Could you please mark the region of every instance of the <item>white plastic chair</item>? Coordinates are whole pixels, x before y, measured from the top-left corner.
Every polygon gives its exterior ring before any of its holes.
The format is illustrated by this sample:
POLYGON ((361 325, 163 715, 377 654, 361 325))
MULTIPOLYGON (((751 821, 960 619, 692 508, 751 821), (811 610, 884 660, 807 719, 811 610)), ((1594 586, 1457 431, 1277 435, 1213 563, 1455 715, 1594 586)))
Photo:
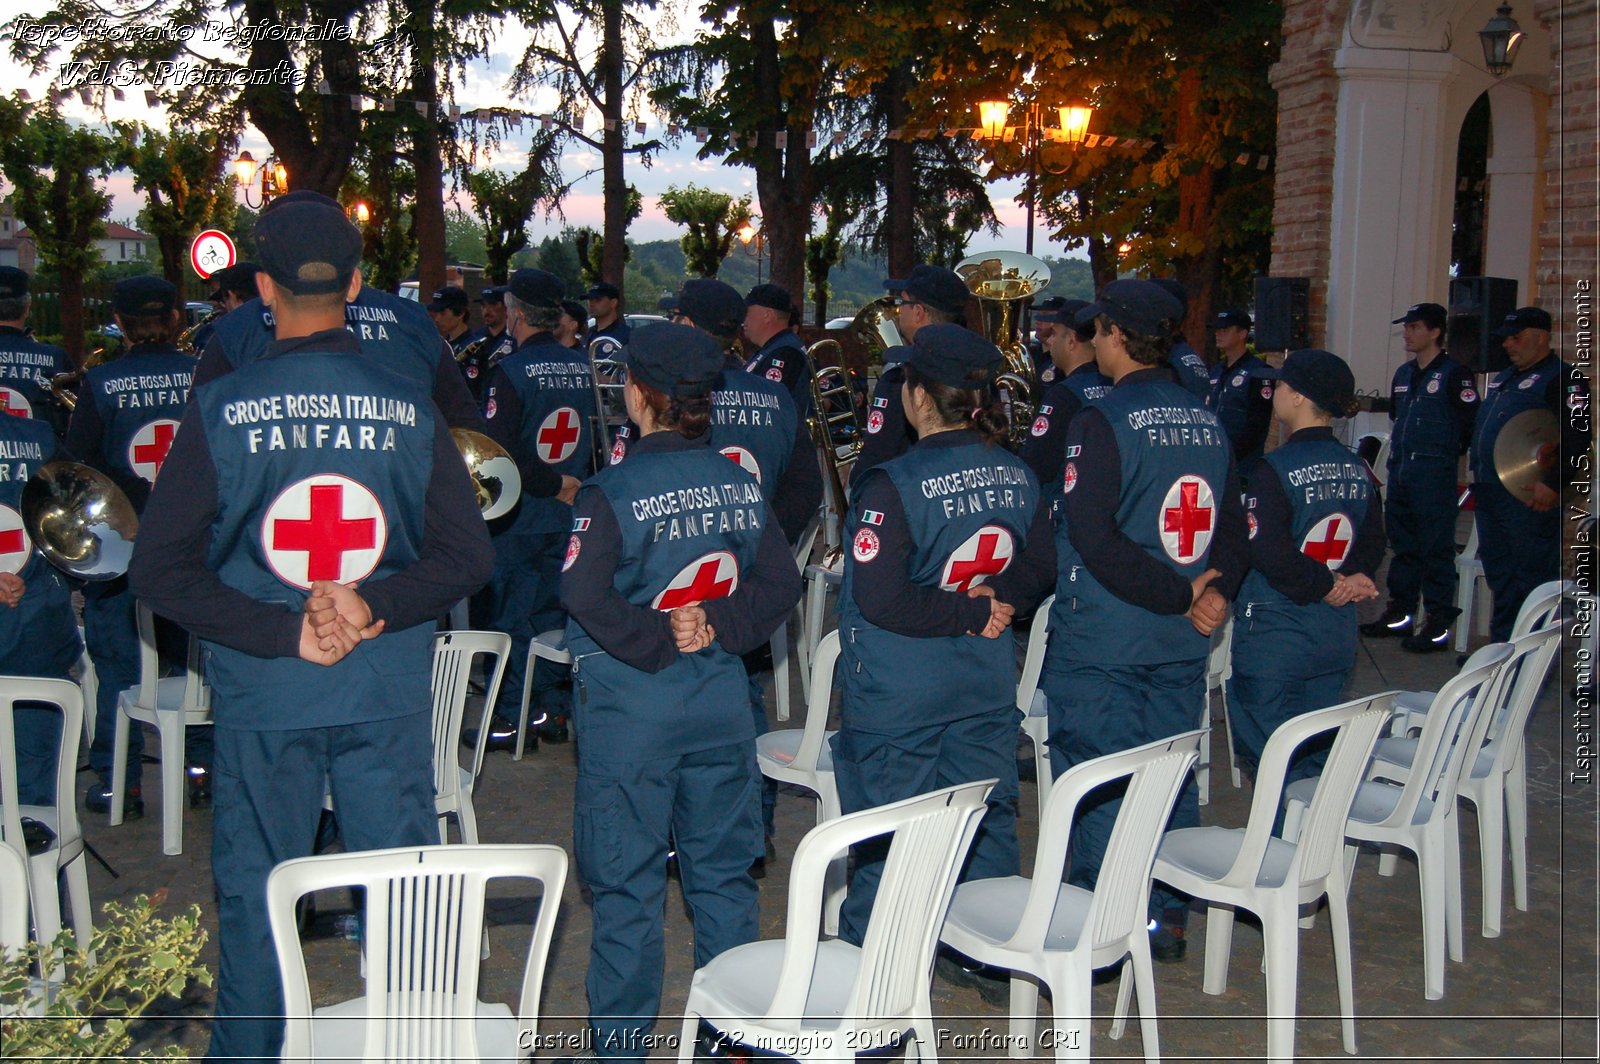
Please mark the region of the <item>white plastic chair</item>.
POLYGON ((801 1060, 853 1059, 858 1047, 889 1047, 909 1035, 916 1040, 919 1059, 936 1060, 930 988, 937 934, 994 779, 953 787, 831 820, 812 829, 797 848, 790 882, 785 939, 747 943, 724 952, 693 974, 678 1050, 680 1062, 692 1060, 700 1020, 748 1046, 770 1049, 801 1060), (855 844, 888 833, 894 833, 862 947, 836 939, 818 940, 826 868, 855 844))
POLYGON ((448 843, 448 818, 455 817, 464 843, 476 844, 479 838, 472 798, 475 782, 481 770, 484 753, 484 731, 500 688, 511 649, 511 637, 504 632, 450 631, 436 634, 433 647, 431 691, 433 700, 432 726, 433 736, 435 801, 441 844, 448 843), (470 679, 478 657, 489 657, 483 718, 471 768, 462 768, 458 760, 458 743, 470 690, 470 679))
POLYGON ((1242 787, 1242 778, 1235 752, 1227 699, 1227 684, 1233 674, 1231 654, 1234 621, 1230 615, 1227 622, 1212 634, 1207 664, 1205 700, 1201 728, 1204 733, 1196 774, 1199 791, 1199 804, 1209 804, 1212 757, 1212 690, 1218 690, 1220 697, 1227 742, 1228 761, 1232 785, 1237 789, 1242 787))
MULTIPOLYGON (((773 668, 777 721, 788 722, 791 713, 789 659, 789 622, 787 618, 773 634, 769 644, 773 668)), ((804 643, 805 625, 804 595, 790 615, 795 623, 795 630, 800 639, 797 646, 803 698, 809 699, 809 656, 811 648, 804 643)), ((821 525, 822 513, 820 509, 809 522, 794 546, 794 556, 797 567, 803 577, 821 525)))
POLYGON ((986 965, 1012 970, 1008 1048, 1012 1057, 1032 1056, 1039 987, 1018 973, 1028 973, 1050 989, 1055 1029, 1083 1031, 1080 1039, 1054 1039, 1056 1060, 1090 1059, 1089 1019, 1093 970, 1123 964, 1118 1013, 1111 1037, 1120 1038, 1124 1023, 1123 1009, 1131 985, 1136 984, 1146 1060, 1159 1060, 1157 1014, 1146 915, 1151 863, 1183 781, 1198 756, 1199 730, 1076 765, 1055 782, 1045 813, 1031 879, 1016 876, 970 881, 958 886, 939 938, 944 944, 986 965), (1098 788, 1121 779, 1129 780, 1094 891, 1063 883, 1073 818, 1080 801, 1098 788))
POLYGON ((62 927, 58 881, 64 875, 72 914, 74 936, 81 950, 89 947, 92 934, 92 917, 84 845, 73 796, 83 714, 82 689, 70 680, 0 677, 0 842, 19 853, 27 853, 20 817, 28 816, 46 825, 57 836, 43 853, 26 855, 36 940, 48 946, 62 927), (14 710, 18 703, 39 703, 56 706, 62 713, 62 728, 58 747, 54 806, 19 805, 14 710))
MULTIPOLYGON (((1458 653, 1464 652, 1468 645, 1474 613, 1478 618, 1478 635, 1488 635, 1490 613, 1487 601, 1489 591, 1483 564, 1479 557, 1479 538, 1475 515, 1469 522, 1469 531, 1466 545, 1456 558, 1456 594, 1455 607, 1458 611, 1452 638, 1452 647, 1458 653)), ((1458 508, 1465 506, 1470 496, 1470 490, 1463 492, 1458 502, 1458 508)))
MULTIPOLYGON (((540 658, 569 669, 573 660, 566 646, 564 629, 554 629, 539 634, 531 640, 524 673, 524 680, 513 761, 523 760, 536 663, 540 658)), ((490 717, 485 716, 483 726, 479 730, 479 746, 480 752, 490 717)), ((544 722, 542 718, 534 723, 535 728, 544 722)))
POLYGON ((78 631, 80 643, 83 647, 77 667, 77 680, 83 692, 85 707, 89 707, 91 711, 84 714, 84 747, 92 747, 94 741, 96 725, 96 713, 91 710, 97 706, 98 688, 98 677, 88 651, 83 629, 80 625, 78 631))
POLYGON ((308 857, 284 862, 272 870, 267 885, 269 919, 282 980, 287 1019, 282 1057, 287 1060, 523 1060, 529 1055, 519 1048, 536 1032, 544 970, 567 873, 567 854, 557 845, 496 845, 408 848, 308 857), (296 901, 310 892, 344 887, 365 887, 365 995, 313 1010, 295 913, 296 901), (506 878, 538 880, 542 887, 516 1012, 506 1005, 478 1001, 480 964, 476 946, 485 930, 484 907, 487 883, 506 878))
POLYGON ((1033 746, 1039 815, 1042 824, 1053 779, 1053 773, 1048 750, 1049 727, 1048 700, 1039 686, 1050 627, 1050 614, 1055 598, 1054 593, 1041 602, 1034 613, 1019 679, 1016 703, 1022 715, 1021 728, 1033 746))
POLYGON ((183 849, 183 811, 187 795, 185 784, 185 738, 188 727, 211 726, 210 688, 205 684, 200 663, 200 641, 188 636, 184 675, 162 678, 151 610, 141 601, 136 605, 140 678, 137 686, 119 692, 112 759, 113 765, 109 823, 114 826, 124 822, 129 733, 132 721, 155 726, 159 740, 162 799, 162 838, 164 855, 180 855, 183 849))
POLYGON ((0 843, 0 959, 10 960, 26 948, 29 940, 29 911, 28 870, 25 855, 6 844, 0 843))
POLYGON ((843 553, 829 560, 826 555, 823 563, 806 565, 803 574, 805 584, 803 630, 803 646, 800 651, 803 659, 815 654, 822 637, 829 589, 836 591, 842 586, 843 553))
MULTIPOLYGON (((1345 887, 1350 890, 1359 842, 1404 846, 1417 854, 1421 897, 1426 999, 1435 1000, 1443 997, 1445 949, 1458 962, 1463 956, 1459 841, 1455 813, 1459 778, 1476 706, 1493 705, 1511 647, 1507 644, 1491 644, 1474 653, 1460 673, 1441 688, 1420 735, 1413 769, 1404 785, 1369 777, 1357 789, 1346 824, 1345 887)), ((1299 837, 1301 818, 1318 785, 1315 777, 1294 782, 1284 792, 1286 804, 1283 838, 1292 841, 1299 837)), ((1368 766, 1368 777, 1378 770, 1375 761, 1368 766)))
POLYGON ((1168 831, 1155 858, 1154 878, 1208 902, 1203 992, 1218 995, 1225 992, 1236 909, 1244 909, 1259 916, 1263 927, 1268 1020, 1267 1057, 1274 1059, 1294 1059, 1300 906, 1328 896, 1345 1051, 1356 1052, 1347 884, 1340 850, 1351 801, 1380 730, 1392 711, 1393 691, 1306 713, 1284 722, 1269 738, 1257 773, 1250 815, 1245 828, 1199 827, 1168 831), (1271 836, 1292 754, 1307 740, 1336 731, 1324 772, 1313 784, 1309 810, 1298 843, 1271 836))

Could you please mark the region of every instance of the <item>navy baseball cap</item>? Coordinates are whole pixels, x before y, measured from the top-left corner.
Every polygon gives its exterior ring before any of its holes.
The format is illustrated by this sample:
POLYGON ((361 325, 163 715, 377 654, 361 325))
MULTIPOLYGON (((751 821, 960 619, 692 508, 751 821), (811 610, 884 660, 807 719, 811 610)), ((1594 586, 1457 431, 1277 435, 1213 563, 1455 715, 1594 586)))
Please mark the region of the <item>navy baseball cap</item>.
POLYGON ((476 302, 487 304, 492 303, 502 303, 509 286, 505 285, 491 285, 482 289, 476 302))
POLYGON ((787 289, 779 285, 769 283, 755 286, 745 297, 744 302, 747 307, 762 307, 792 314, 793 302, 792 297, 787 289))
POLYGON ((910 301, 919 302, 947 314, 960 314, 965 310, 969 294, 967 283, 953 270, 922 263, 914 267, 906 279, 886 279, 885 286, 888 291, 903 293, 910 301))
POLYGON ((998 348, 984 337, 964 327, 950 323, 929 324, 918 330, 911 344, 911 353, 906 362, 922 376, 956 388, 969 389, 985 386, 1005 364, 998 348), (981 373, 986 379, 975 382, 972 378, 981 373))
POLYGON ((1051 301, 1055 303, 1054 307, 1042 310, 1034 315, 1036 321, 1075 326, 1077 313, 1090 305, 1088 301, 1058 297, 1051 301))
POLYGON ((0 266, 0 298, 7 299, 17 299, 29 294, 30 276, 24 271, 16 267, 8 266, 0 266))
POLYGON ((681 314, 690 319, 696 327, 713 334, 726 335, 737 332, 744 319, 746 307, 744 300, 733 287, 717 279, 696 278, 686 281, 675 297, 667 301, 667 310, 681 314))
POLYGON ((112 307, 117 314, 133 317, 158 317, 171 313, 177 306, 177 289, 163 278, 155 275, 147 275, 127 278, 115 283, 112 292, 112 307))
POLYGON ((518 300, 533 306, 554 307, 560 304, 564 295, 564 288, 559 278, 553 274, 536 268, 521 268, 512 274, 506 287, 507 291, 518 300))
POLYGON ((1115 280, 1104 287, 1096 301, 1079 311, 1074 324, 1085 325, 1102 315, 1127 331, 1144 337, 1164 337, 1174 329, 1184 313, 1183 304, 1160 283, 1134 279, 1115 280))
POLYGON ((1412 305, 1401 317, 1392 320, 1392 324, 1404 324, 1417 321, 1421 321, 1430 328, 1437 329, 1445 329, 1447 322, 1447 311, 1441 304, 1424 302, 1412 305))
POLYGON ((1233 308, 1227 308, 1218 312, 1212 323, 1212 329, 1217 330, 1225 328, 1240 328, 1247 331, 1252 328, 1253 322, 1249 314, 1241 310, 1233 308))
POLYGON ((264 210, 256 224, 255 235, 261 267, 277 285, 296 295, 342 292, 361 261, 362 236, 337 205, 316 193, 292 193, 271 202, 271 210, 264 210), (283 202, 293 195, 303 196, 294 202, 283 202))
POLYGON ((432 301, 428 304, 427 309, 432 312, 438 312, 446 310, 453 310, 465 315, 468 311, 470 303, 467 294, 464 289, 458 286, 447 286, 432 292, 432 301))
POLYGON ((1493 330, 1493 335, 1502 338, 1510 337, 1530 328, 1541 330, 1548 332, 1552 330, 1552 319, 1547 312, 1537 306, 1528 306, 1519 308, 1507 316, 1500 325, 1493 330))
POLYGON ((662 323, 634 331, 617 358, 628 367, 633 379, 673 397, 692 398, 709 394, 720 377, 725 361, 721 345, 707 333, 690 326, 673 323, 662 323))
POLYGON ((225 294, 230 292, 245 299, 253 298, 257 295, 256 276, 260 271, 260 267, 252 262, 241 262, 217 271, 211 275, 210 280, 215 287, 209 298, 213 300, 221 300, 225 294))
POLYGON ((1288 354, 1280 370, 1269 367, 1252 369, 1252 375, 1260 378, 1281 380, 1325 411, 1338 417, 1348 416, 1355 399, 1355 380, 1349 365, 1337 355, 1323 349, 1299 349, 1288 354))
POLYGON ((603 298, 621 299, 620 289, 614 284, 602 281, 595 284, 585 293, 583 299, 588 300, 603 298))
POLYGON ((270 213, 291 205, 310 203, 333 208, 343 213, 343 209, 336 200, 324 194, 308 189, 298 189, 272 198, 262 207, 261 216, 265 216, 270 213))

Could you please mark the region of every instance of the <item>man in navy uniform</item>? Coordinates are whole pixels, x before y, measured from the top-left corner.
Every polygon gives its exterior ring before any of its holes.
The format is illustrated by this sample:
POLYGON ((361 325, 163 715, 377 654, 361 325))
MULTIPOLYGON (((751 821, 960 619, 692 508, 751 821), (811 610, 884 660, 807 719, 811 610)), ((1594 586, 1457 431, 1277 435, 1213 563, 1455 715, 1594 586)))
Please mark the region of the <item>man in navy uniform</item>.
POLYGON ((1095 328, 1092 322, 1080 328, 1075 321, 1077 313, 1089 305, 1085 300, 1062 300, 1056 309, 1039 313, 1047 351, 1058 375, 1043 393, 1020 455, 1039 479, 1042 503, 1055 520, 1064 494, 1065 430, 1079 411, 1111 391, 1111 381, 1098 370, 1093 345, 1095 328))
POLYGON ((1213 327, 1217 346, 1222 358, 1210 371, 1210 391, 1206 403, 1216 414, 1228 436, 1237 467, 1243 471, 1262 456, 1273 414, 1273 387, 1268 365, 1249 349, 1248 343, 1253 321, 1247 313, 1234 309, 1224 309, 1214 318, 1213 327))
MULTIPOLYGON (((564 290, 558 277, 545 271, 528 268, 512 273, 506 297, 508 325, 518 347, 491 372, 484 398, 489 435, 523 465, 540 464, 562 479, 564 487, 558 498, 535 498, 525 493, 515 513, 494 529, 495 575, 480 601, 488 628, 510 633, 513 643, 486 745, 489 750, 514 750, 529 646, 533 636, 564 624, 558 596, 560 570, 571 519, 570 503, 581 479, 590 474, 593 460, 592 434, 595 405, 592 372, 587 358, 557 342, 553 334, 564 290)), ((562 717, 566 700, 562 692, 563 672, 547 661, 539 661, 533 675, 531 721, 562 717)), ((554 726, 545 734, 560 738, 554 726)))
POLYGON ((1529 305, 1510 313, 1495 331, 1512 363, 1490 381, 1473 433, 1470 462, 1479 539, 1479 554, 1493 598, 1490 631, 1494 641, 1507 640, 1524 599, 1537 585, 1560 577, 1560 491, 1565 478, 1591 472, 1592 422, 1590 418, 1590 386, 1581 369, 1559 358, 1550 347, 1552 321, 1548 311, 1529 305), (1561 450, 1558 456, 1552 449, 1539 456, 1544 476, 1533 485, 1531 498, 1523 501, 1506 490, 1495 471, 1494 452, 1500 431, 1513 416, 1533 408, 1552 411, 1561 427, 1561 450))
POLYGON ((0 415, 38 418, 50 424, 59 439, 64 432, 66 421, 63 410, 50 394, 50 382, 55 375, 72 371, 74 367, 65 350, 58 346, 40 343, 27 333, 26 326, 30 308, 30 282, 28 274, 16 267, 0 266, 0 415))
MULTIPOLYGON (((257 296, 255 276, 260 269, 255 263, 241 262, 214 272, 208 280, 215 287, 208 297, 214 307, 217 318, 236 309, 257 296)), ((196 329, 190 340, 191 349, 197 354, 204 351, 215 328, 216 318, 196 329)))
POLYGON ((283 998, 266 912, 265 880, 276 863, 311 854, 324 794, 331 790, 346 847, 351 851, 437 843, 433 796, 430 674, 434 619, 489 578, 492 558, 469 479, 425 385, 374 365, 345 326, 345 304, 359 293, 360 236, 338 208, 303 200, 263 214, 256 227, 262 301, 273 312, 275 341, 265 355, 196 390, 144 516, 130 574, 137 595, 208 643, 208 678, 216 694, 215 823, 212 866, 219 898, 220 967, 210 1057, 275 1061, 281 1049, 283 998))
POLYGON ((487 368, 487 344, 478 343, 484 336, 483 332, 470 326, 470 303, 466 291, 461 287, 451 285, 433 292, 431 301, 426 308, 440 335, 448 345, 469 390, 475 399, 480 398, 483 381, 487 368))
MULTIPOLYGON (((1169 347, 1183 305, 1152 281, 1113 281, 1076 320, 1098 325, 1094 343, 1098 366, 1115 384, 1109 393, 1076 415, 1066 432, 1063 517, 1057 526, 1058 579, 1042 685, 1049 701, 1051 764, 1058 776, 1077 763, 1191 730, 1200 720, 1210 633, 1221 623, 1248 565, 1245 519, 1230 447, 1215 415, 1173 381, 1168 367, 1169 347)), ((1106 799, 1083 808, 1073 829, 1070 883, 1090 889, 1096 880, 1119 803, 1106 799)), ((1152 953, 1159 960, 1182 958, 1186 901, 1159 888, 1151 896, 1152 953)), ((1198 825, 1197 791, 1191 776, 1178 801, 1171 827, 1198 825)))
MULTIPOLYGON (((162 278, 151 275, 124 279, 116 284, 111 297, 116 320, 129 346, 123 357, 87 371, 67 432, 66 449, 80 460, 108 475, 126 495, 140 513, 166 460, 188 400, 195 359, 173 345, 180 323, 177 289, 162 278)), ((109 811, 117 705, 120 693, 139 682, 139 651, 135 600, 125 577, 84 586, 84 630, 98 683, 94 738, 88 760, 99 781, 89 786, 84 805, 91 812, 109 811)), ((191 805, 209 802, 210 729, 186 729, 191 805)), ((136 724, 129 730, 126 815, 142 816, 142 769, 143 729, 136 724)))
POLYGON ((603 336, 611 338, 624 345, 631 335, 631 328, 622 316, 622 294, 617 285, 606 281, 601 281, 592 286, 584 295, 589 315, 594 319, 594 326, 588 333, 590 340, 603 336))
POLYGON ((479 297, 484 324, 484 333, 488 341, 484 348, 484 376, 504 357, 512 353, 516 347, 516 341, 507 328, 507 311, 504 299, 507 289, 503 284, 484 288, 479 297))
POLYGON ((780 384, 788 390, 802 420, 811 416, 812 408, 809 372, 804 345, 791 327, 794 321, 792 298, 785 287, 769 283, 755 286, 745 297, 747 309, 743 329, 746 338, 758 349, 745 365, 746 371, 780 384))
POLYGON ((1152 281, 1176 300, 1182 309, 1175 323, 1170 341, 1168 365, 1177 383, 1204 403, 1210 392, 1210 377, 1205 361, 1193 348, 1181 332, 1182 321, 1188 310, 1188 296, 1186 287, 1176 280, 1169 278, 1159 278, 1152 281))
POLYGON ((1441 347, 1447 317, 1443 305, 1419 302, 1393 323, 1402 325, 1405 350, 1414 357, 1398 368, 1392 381, 1390 415, 1393 424, 1390 444, 1385 521, 1393 556, 1387 573, 1388 604, 1382 618, 1361 627, 1363 636, 1402 636, 1407 651, 1424 652, 1446 649, 1455 615, 1457 480, 1458 461, 1470 441, 1479 399, 1472 371, 1448 356, 1441 347), (1412 634, 1419 600, 1426 606, 1427 621, 1420 631, 1412 634))

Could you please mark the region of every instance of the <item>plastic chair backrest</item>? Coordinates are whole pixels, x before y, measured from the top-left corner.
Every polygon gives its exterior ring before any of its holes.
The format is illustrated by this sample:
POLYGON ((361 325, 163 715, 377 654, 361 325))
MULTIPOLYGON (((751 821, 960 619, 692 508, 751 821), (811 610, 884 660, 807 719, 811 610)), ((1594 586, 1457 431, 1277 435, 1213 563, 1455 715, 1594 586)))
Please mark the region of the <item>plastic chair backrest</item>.
POLYGON ((1232 676, 1231 661, 1231 647, 1233 631, 1233 619, 1230 615, 1225 624, 1214 631, 1208 656, 1206 677, 1207 691, 1216 687, 1232 676))
POLYGON ((1045 940, 1064 875, 1075 812, 1084 799, 1106 785, 1122 779, 1129 780, 1109 839, 1085 926, 1088 946, 1095 948, 1125 940, 1132 931, 1144 929, 1152 863, 1182 783, 1198 757, 1202 731, 1195 730, 1129 750, 1079 763, 1054 781, 1042 819, 1029 895, 1008 948, 1030 950, 1045 940))
MULTIPOLYGON (((486 705, 492 707, 495 703, 511 650, 511 638, 506 632, 450 631, 437 633, 434 639, 431 680, 435 795, 455 794, 460 786, 456 752, 470 690, 470 678, 477 656, 490 655, 493 660, 485 695, 486 705)), ((473 778, 480 772, 484 747, 479 743, 474 755, 473 778)))
MULTIPOLYGON (((158 687, 161 676, 161 669, 154 627, 154 614, 142 600, 136 603, 136 620, 139 643, 139 676, 138 701, 142 706, 153 707, 158 706, 158 687)), ((200 654, 200 640, 186 634, 187 645, 183 695, 180 710, 185 713, 207 707, 210 703, 210 690, 205 684, 200 654)))
POLYGON ((1474 714, 1474 725, 1464 746, 1469 755, 1462 768, 1470 778, 1481 752, 1489 752, 1494 763, 1501 763, 1516 746, 1528 717, 1543 685, 1559 645, 1563 625, 1556 623, 1512 639, 1510 656, 1502 669, 1502 677, 1496 685, 1497 697, 1494 704, 1474 714))
POLYGON ((0 843, 0 958, 9 961, 26 949, 29 939, 30 918, 27 863, 24 855, 5 843, 0 843))
POLYGON ((1435 808, 1454 808, 1460 767, 1469 750, 1465 739, 1471 732, 1478 713, 1489 711, 1498 701, 1500 686, 1506 675, 1503 667, 1512 655, 1512 644, 1498 643, 1484 646, 1472 654, 1458 674, 1441 687, 1430 703, 1404 790, 1388 821, 1394 824, 1415 823, 1417 809, 1424 799, 1431 801, 1435 808))
POLYGON ((1034 612, 1017 691, 1017 707, 1025 715, 1031 713, 1035 695, 1038 690, 1050 628, 1050 615, 1056 595, 1052 594, 1041 602, 1034 612))
POLYGON ((820 506, 808 522, 794 546, 794 557, 799 570, 803 576, 810 559, 816 539, 822 527, 824 513, 824 509, 820 506))
POLYGON ((58 838, 66 840, 81 836, 74 797, 78 753, 82 735, 83 704, 81 687, 69 680, 14 677, 0 677, 0 841, 20 853, 27 853, 22 830, 17 788, 18 776, 14 710, 18 703, 42 703, 56 706, 62 713, 62 730, 58 741, 55 788, 58 838))
POLYGON ((1528 594, 1520 608, 1511 633, 1512 640, 1547 626, 1560 611, 1563 597, 1578 593, 1578 586, 1572 582, 1557 580, 1539 585, 1528 594))
POLYGON ((838 1032, 914 1013, 919 994, 926 992, 939 930, 988 794, 997 781, 990 779, 946 788, 906 800, 831 819, 808 832, 796 850, 791 878, 784 950, 775 993, 762 1023, 778 1030, 799 1031, 814 972, 826 874, 829 863, 858 842, 893 833, 867 930, 855 981, 838 1032))
POLYGON ((811 664, 811 678, 806 718, 799 746, 791 763, 793 768, 815 773, 826 737, 826 730, 831 704, 834 671, 840 652, 840 634, 835 630, 823 637, 813 654, 811 664))
POLYGON ((365 887, 366 1025, 362 1059, 369 1061, 408 1059, 480 1060, 475 1028, 486 889, 490 880, 508 878, 539 880, 543 888, 523 977, 518 1013, 520 1030, 535 1030, 544 970, 567 873, 568 857, 559 846, 535 844, 417 847, 309 857, 284 862, 272 870, 267 885, 269 919, 283 984, 287 1018, 283 1058, 300 1059, 310 1056, 312 1003, 295 916, 295 902, 309 892, 346 887, 365 887))

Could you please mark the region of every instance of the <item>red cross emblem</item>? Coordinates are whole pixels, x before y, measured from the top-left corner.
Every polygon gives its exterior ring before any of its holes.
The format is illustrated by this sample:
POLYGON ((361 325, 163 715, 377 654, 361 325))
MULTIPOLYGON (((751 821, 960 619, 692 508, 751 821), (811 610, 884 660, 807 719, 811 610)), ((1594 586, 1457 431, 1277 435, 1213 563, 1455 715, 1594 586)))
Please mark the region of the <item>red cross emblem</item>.
POLYGON ((1301 545, 1302 553, 1314 560, 1324 563, 1331 570, 1338 570, 1346 558, 1353 539, 1353 523, 1345 513, 1335 513, 1322 519, 1308 531, 1301 545))
POLYGON ((617 465, 625 458, 627 450, 627 445, 625 437, 619 434, 615 440, 610 451, 609 462, 610 465, 617 465))
POLYGON ((884 421, 884 416, 881 410, 874 409, 869 414, 867 419, 866 428, 868 433, 875 434, 882 429, 884 421))
POLYGON ((20 572, 30 557, 32 545, 19 513, 8 506, 0 505, 0 572, 14 574, 20 572))
POLYGON ((940 586, 942 590, 962 592, 981 584, 990 576, 999 574, 1007 568, 1014 554, 1015 544, 1011 533, 1005 528, 994 525, 986 525, 960 545, 949 557, 944 567, 940 586))
POLYGON ((1042 436, 1048 432, 1050 423, 1048 417, 1041 415, 1035 419, 1031 427, 1030 432, 1032 436, 1037 437, 1042 436))
POLYGON ((289 486, 272 502, 262 523, 262 541, 270 567, 284 582, 308 590, 314 581, 327 580, 348 583, 365 578, 376 568, 387 543, 387 521, 377 497, 361 483, 339 474, 317 474, 289 486))
POLYGON ((1065 464, 1063 474, 1063 493, 1072 493, 1078 478, 1078 472, 1073 462, 1069 462, 1065 464))
POLYGON ((1215 522, 1215 503, 1212 490, 1204 479, 1190 474, 1179 478, 1169 489, 1160 510, 1160 536, 1163 548, 1170 558, 1183 565, 1195 562, 1205 554, 1213 534, 1215 522))
POLYGON ((736 445, 720 449, 720 453, 751 474, 757 482, 761 482, 761 472, 758 464, 753 454, 745 448, 736 445))
POLYGON ((539 458, 549 464, 559 464, 568 458, 576 449, 581 438, 579 413, 573 407, 560 407, 548 415, 541 424, 536 435, 536 448, 539 458))
POLYGON ((149 423, 139 429, 130 442, 127 454, 128 463, 135 473, 147 481, 153 483, 166 459, 180 422, 168 419, 159 419, 149 423))
POLYGON ((775 382, 782 382, 782 373, 780 369, 775 368, 771 368, 766 371, 765 375, 768 380, 775 382))
POLYGON ((0 412, 14 416, 23 417, 32 417, 32 407, 28 400, 17 390, 7 387, 0 386, 0 412))
POLYGON ((739 585, 739 572, 737 560, 731 552, 718 551, 688 563, 653 600, 652 608, 665 612, 678 607, 725 597, 733 592, 739 585))

